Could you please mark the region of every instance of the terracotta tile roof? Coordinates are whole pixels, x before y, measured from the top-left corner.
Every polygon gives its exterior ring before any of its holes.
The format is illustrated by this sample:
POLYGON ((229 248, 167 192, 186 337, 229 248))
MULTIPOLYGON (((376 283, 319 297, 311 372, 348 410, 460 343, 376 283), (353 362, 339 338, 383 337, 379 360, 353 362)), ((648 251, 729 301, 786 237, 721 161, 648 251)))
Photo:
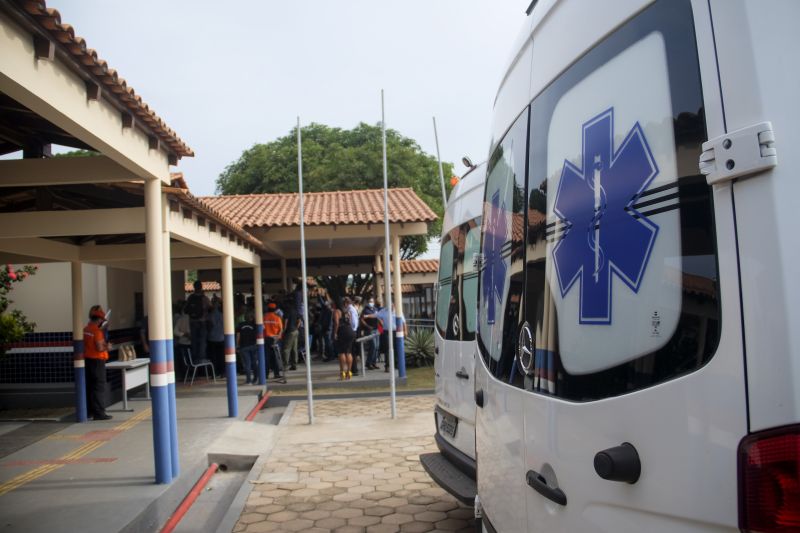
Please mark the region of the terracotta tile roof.
POLYGON ((264 250, 264 246, 261 241, 249 233, 233 220, 221 213, 215 208, 207 204, 203 199, 193 196, 188 189, 162 186, 162 191, 168 194, 172 201, 177 201, 186 205, 199 211, 219 224, 223 225, 233 233, 249 243, 257 250, 264 250))
MULTIPOLYGON (((383 189, 378 189, 363 190, 304 193, 305 224, 310 225, 383 223, 383 189)), ((299 226, 299 195, 295 193, 282 193, 280 194, 258 194, 203 197, 201 200, 242 226, 251 227, 299 226)), ((389 222, 430 222, 437 218, 434 212, 409 188, 389 189, 389 222)))
POLYGON ((188 185, 185 180, 184 176, 182 172, 171 172, 170 175, 171 182, 171 186, 175 188, 185 189, 187 190, 189 189, 188 185))
MULTIPOLYGON (((219 282, 215 281, 202 281, 202 287, 203 291, 210 292, 217 292, 221 290, 221 286, 219 282)), ((185 292, 188 293, 194 292, 193 282, 186 282, 184 286, 185 292)))
MULTIPOLYGON (((421 273, 437 273, 438 271, 439 261, 434 259, 427 259, 423 260, 401 260, 400 264, 401 272, 402 274, 421 273)), ((377 270, 378 273, 382 273, 382 268, 377 270)))
POLYGON ((438 272, 439 261, 434 259, 429 259, 425 260, 405 260, 400 262, 401 273, 434 273, 438 272))
POLYGON ((109 67, 106 61, 99 58, 97 52, 87 46, 85 39, 75 34, 73 27, 68 24, 62 23, 60 14, 56 9, 47 7, 45 0, 14 0, 10 4, 28 15, 31 20, 52 37, 61 47, 85 72, 105 89, 106 94, 111 95, 125 108, 129 109, 138 120, 145 124, 178 156, 193 156, 194 152, 178 136, 142 99, 115 70, 109 67))

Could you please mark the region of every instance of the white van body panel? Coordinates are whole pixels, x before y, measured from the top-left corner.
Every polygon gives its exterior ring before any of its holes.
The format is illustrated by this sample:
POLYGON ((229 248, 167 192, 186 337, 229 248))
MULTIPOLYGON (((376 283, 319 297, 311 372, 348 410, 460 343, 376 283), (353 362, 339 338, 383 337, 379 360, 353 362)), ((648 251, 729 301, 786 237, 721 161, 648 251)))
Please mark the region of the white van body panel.
MULTIPOLYGON (((581 532, 586 531, 738 531, 737 451, 740 440, 752 430, 800 421, 798 342, 797 312, 790 304, 798 301, 800 281, 791 276, 800 260, 800 248, 793 224, 776 222, 791 221, 800 191, 800 181, 789 176, 800 163, 781 146, 794 146, 800 120, 796 104, 788 112, 784 104, 797 98, 800 82, 793 55, 776 51, 775 35, 797 35, 792 28, 800 18, 800 3, 787 0, 765 8, 760 3, 741 0, 692 0, 706 127, 710 138, 729 131, 770 119, 775 127, 780 163, 776 169, 753 178, 713 186, 721 323, 718 348, 706 365, 690 373, 631 393, 595 401, 573 402, 512 387, 494 377, 479 354, 474 387, 484 393, 484 406, 477 414, 478 491, 484 511, 497 531, 581 532), (602 480, 593 470, 593 454, 624 442, 634 443, 642 461, 642 477, 633 485, 602 480), (562 507, 534 492, 524 480, 527 470, 536 470, 567 495, 568 505, 562 507), (741 266, 743 310, 740 305, 740 288, 737 261, 737 220, 741 266), (742 343, 743 315, 748 361, 746 376, 742 343), (765 346, 769 346, 770 364, 757 364, 765 346), (764 213, 765 206, 775 206, 775 212, 764 213), (717 49, 722 91, 717 75, 717 49), (712 18, 717 35, 715 51, 712 18)), ((519 48, 497 96, 491 146, 493 150, 515 119, 538 94, 588 50, 654 2, 639 0, 605 2, 540 0, 525 25, 519 48)))
POLYGON ((800 90, 800 71, 797 67, 797 55, 800 45, 797 23, 800 18, 800 3, 792 0, 772 1, 768 4, 738 0, 711 1, 727 130, 733 131, 764 121, 771 121, 775 133, 779 164, 770 171, 733 183, 740 255, 749 400, 750 430, 754 431, 800 422, 800 314, 797 303, 800 299, 800 241, 797 230, 797 215, 800 184, 797 174, 800 158, 796 147, 800 145, 800 106, 797 101, 800 90))
MULTIPOLYGON (((455 438, 439 431, 440 436, 470 458, 475 461, 475 418, 474 387, 475 341, 444 340, 438 328, 435 328, 435 340, 439 355, 435 358, 436 390, 437 403, 442 410, 458 418, 458 423, 455 438), (458 372, 468 375, 467 379, 457 377, 458 372)), ((465 223, 481 216, 485 164, 481 164, 462 178, 453 190, 449 199, 443 222, 443 235, 465 223)), ((471 257, 464 260, 471 261, 471 257)))

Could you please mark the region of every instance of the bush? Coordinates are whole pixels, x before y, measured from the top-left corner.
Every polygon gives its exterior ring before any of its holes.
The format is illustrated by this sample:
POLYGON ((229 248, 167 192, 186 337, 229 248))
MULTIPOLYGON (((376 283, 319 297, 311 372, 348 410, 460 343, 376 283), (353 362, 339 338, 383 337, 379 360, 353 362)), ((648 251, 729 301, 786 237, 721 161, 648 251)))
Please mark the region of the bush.
POLYGON ((0 268, 0 356, 4 355, 8 344, 22 340, 25 334, 33 332, 35 327, 35 323, 29 322, 24 314, 18 310, 6 312, 9 306, 13 301, 8 299, 7 295, 11 292, 13 284, 21 282, 31 275, 35 274, 37 267, 28 265, 16 270, 10 264, 4 269, 0 268))
POLYGON ((405 338, 406 366, 429 366, 433 364, 435 357, 435 343, 433 330, 428 328, 413 328, 405 338))

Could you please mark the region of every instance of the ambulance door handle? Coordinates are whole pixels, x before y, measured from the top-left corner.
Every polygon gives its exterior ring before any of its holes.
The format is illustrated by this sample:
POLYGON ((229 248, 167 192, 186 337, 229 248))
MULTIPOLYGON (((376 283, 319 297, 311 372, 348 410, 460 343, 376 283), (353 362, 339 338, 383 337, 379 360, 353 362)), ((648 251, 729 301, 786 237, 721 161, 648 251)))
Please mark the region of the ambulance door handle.
POLYGON ((526 480, 528 485, 541 495, 560 505, 565 506, 567 503, 567 498, 564 492, 560 489, 556 487, 550 487, 547 483, 546 479, 539 473, 530 469, 526 475, 526 480))
POLYGON ((460 370, 455 373, 456 377, 460 378, 461 379, 469 379, 469 375, 464 371, 462 370, 460 370))

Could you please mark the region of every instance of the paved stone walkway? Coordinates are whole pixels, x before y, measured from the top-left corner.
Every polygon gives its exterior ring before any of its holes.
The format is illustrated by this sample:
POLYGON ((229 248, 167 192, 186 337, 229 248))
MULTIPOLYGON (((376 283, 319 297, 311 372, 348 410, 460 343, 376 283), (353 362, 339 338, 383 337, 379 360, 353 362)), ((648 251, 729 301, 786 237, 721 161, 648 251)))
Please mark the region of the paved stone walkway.
MULTIPOLYGON (((381 438, 380 428, 389 414, 389 402, 381 399, 315 401, 315 427, 327 427, 327 437, 300 442, 296 439, 279 440, 254 487, 233 532, 303 531, 312 533, 468 531, 474 531, 473 510, 459 503, 430 479, 419 463, 418 454, 436 449, 433 437, 433 396, 398 398, 399 419, 391 422, 396 430, 404 421, 402 415, 417 414, 417 427, 422 416, 430 415, 430 435, 420 436, 418 431, 409 431, 409 437, 381 438), (354 418, 364 419, 363 430, 354 435, 352 426, 341 422, 354 418), (349 435, 342 441, 330 429, 337 424, 349 435)), ((289 426, 301 426, 307 423, 306 403, 298 401, 289 421, 289 426)))

